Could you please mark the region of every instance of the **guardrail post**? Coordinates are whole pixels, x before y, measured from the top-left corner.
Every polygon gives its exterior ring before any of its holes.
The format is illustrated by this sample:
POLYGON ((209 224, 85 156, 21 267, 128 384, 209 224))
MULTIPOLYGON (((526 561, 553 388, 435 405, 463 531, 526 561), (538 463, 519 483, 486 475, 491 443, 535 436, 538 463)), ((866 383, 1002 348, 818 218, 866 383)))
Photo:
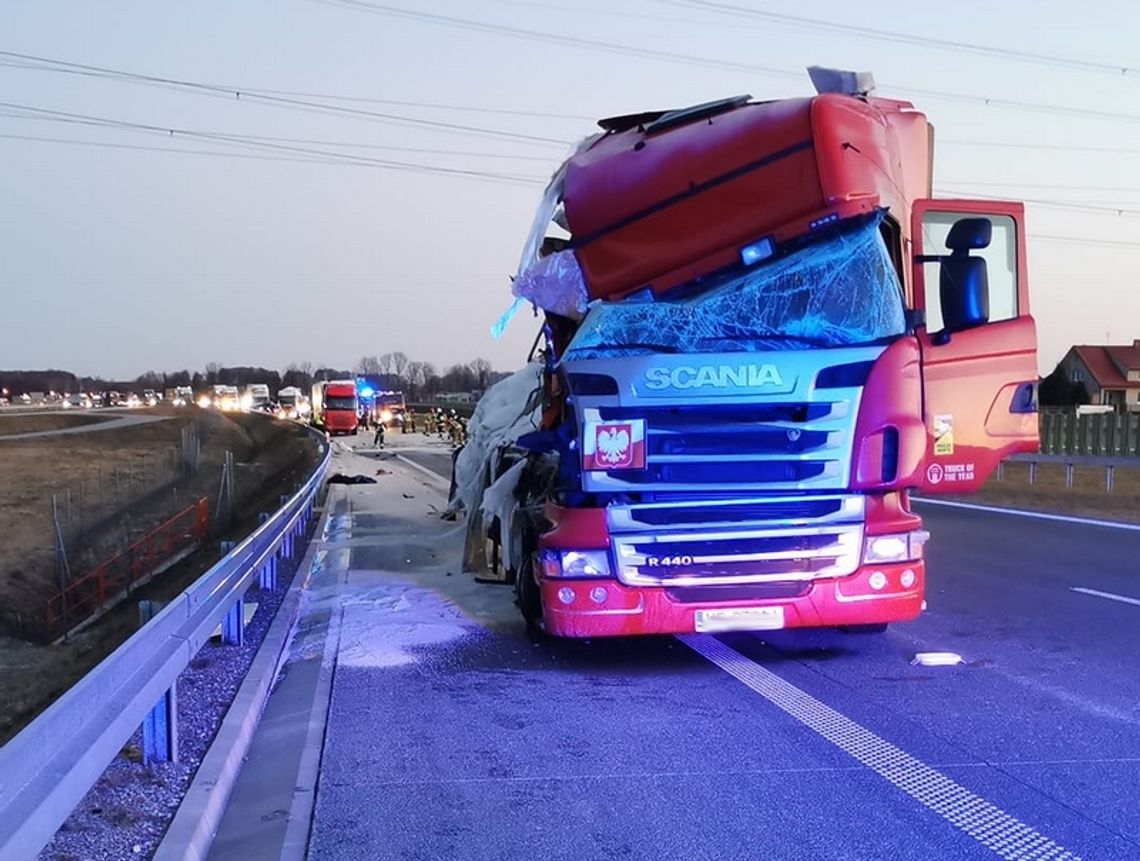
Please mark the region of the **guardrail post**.
POLYGON ((236 542, 224 540, 220 542, 220 550, 219 548, 220 555, 225 556, 236 546, 236 542))
MULTIPOLYGON (((258 573, 258 583, 260 589, 272 591, 277 588, 276 565, 276 556, 270 556, 261 566, 258 573)), ((259 522, 263 524, 268 521, 270 515, 262 512, 259 516, 259 522)))
MULTIPOLYGON (((156 762, 178 762, 176 681, 162 696, 154 707, 147 714, 142 724, 143 744, 143 759, 145 764, 156 762)), ((164 604, 160 602, 146 600, 138 602, 140 627, 156 615, 164 604)))
POLYGON ((1073 485, 1073 463, 1066 463, 1066 488, 1071 489, 1073 485))
POLYGON ((1035 485, 1037 477, 1037 468, 1038 466, 1037 461, 1030 461, 1029 466, 1029 481, 1031 485, 1035 485))
POLYGON ((244 598, 237 601, 227 612, 222 621, 222 644, 240 646, 244 644, 244 598))
POLYGON ((259 570, 259 588, 263 590, 273 591, 277 588, 276 565, 276 557, 272 557, 263 564, 259 570))
POLYGON ((1111 493, 1114 487, 1114 476, 1115 466, 1110 464, 1106 468, 1106 492, 1111 493))
POLYGON ((1004 461, 999 461, 996 472, 996 479, 999 483, 1004 480, 1004 461))

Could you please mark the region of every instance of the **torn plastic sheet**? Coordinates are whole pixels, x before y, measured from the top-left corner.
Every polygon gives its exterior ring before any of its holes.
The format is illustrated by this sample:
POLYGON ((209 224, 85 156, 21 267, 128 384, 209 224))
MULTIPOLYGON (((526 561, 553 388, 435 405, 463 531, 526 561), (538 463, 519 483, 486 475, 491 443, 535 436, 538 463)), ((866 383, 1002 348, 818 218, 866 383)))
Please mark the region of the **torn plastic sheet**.
POLYGON ((507 309, 503 313, 493 326, 491 330, 491 335, 494 340, 500 340, 508 325, 526 303, 522 297, 517 297, 507 309))
POLYGON ((907 330, 898 275, 879 231, 881 213, 783 257, 708 278, 705 284, 689 286, 685 298, 661 298, 653 302, 595 302, 571 343, 565 358, 593 358, 642 353, 654 350, 683 353, 780 350, 861 344, 903 334, 907 330))
POLYGON ((506 540, 506 536, 515 531, 514 514, 516 507, 515 494, 520 480, 528 462, 521 459, 507 470, 484 491, 481 509, 484 513, 486 523, 490 523, 492 518, 498 517, 500 524, 502 563, 507 569, 515 567, 511 552, 514 541, 506 540))
POLYGON ((572 250, 564 250, 546 256, 518 275, 512 285, 512 292, 518 297, 532 302, 540 308, 579 321, 585 313, 588 300, 587 289, 582 271, 572 250))
POLYGON ((501 448, 538 427, 541 411, 541 364, 532 363, 491 387, 479 401, 467 426, 468 439, 456 460, 456 494, 449 507, 450 512, 462 507, 469 512, 480 510, 488 478, 497 472, 501 448))

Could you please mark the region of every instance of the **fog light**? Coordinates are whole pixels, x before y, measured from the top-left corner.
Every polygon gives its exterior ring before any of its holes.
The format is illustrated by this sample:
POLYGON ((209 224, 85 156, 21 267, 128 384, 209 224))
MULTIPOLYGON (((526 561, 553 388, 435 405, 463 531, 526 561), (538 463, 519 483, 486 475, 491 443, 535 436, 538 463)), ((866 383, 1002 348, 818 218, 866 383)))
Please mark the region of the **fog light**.
POLYGON ((904 570, 900 576, 900 580, 901 586, 905 589, 909 589, 914 586, 917 578, 916 573, 910 568, 904 570))
POLYGON ((875 571, 870 576, 868 582, 870 587, 874 590, 879 591, 885 588, 887 584, 887 577, 885 573, 881 571, 875 571))
POLYGON ((560 602, 566 605, 570 605, 574 602, 576 595, 575 591, 570 587, 563 587, 558 590, 557 596, 560 602))
POLYGON ((590 592, 590 597, 595 603, 600 604, 604 603, 609 595, 605 587, 596 587, 590 592))

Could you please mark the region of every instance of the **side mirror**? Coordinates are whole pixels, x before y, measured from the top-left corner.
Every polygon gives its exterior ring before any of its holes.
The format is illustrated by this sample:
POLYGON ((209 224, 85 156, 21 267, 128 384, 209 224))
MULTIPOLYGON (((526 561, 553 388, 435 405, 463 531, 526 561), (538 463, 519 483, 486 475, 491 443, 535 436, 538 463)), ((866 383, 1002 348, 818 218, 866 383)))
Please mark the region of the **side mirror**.
POLYGON ((989 318, 989 297, 987 263, 983 258, 970 256, 970 251, 988 247, 992 237, 992 223, 986 218, 964 218, 955 223, 946 238, 946 244, 952 254, 940 257, 940 305, 946 334, 973 328, 987 323, 989 318))

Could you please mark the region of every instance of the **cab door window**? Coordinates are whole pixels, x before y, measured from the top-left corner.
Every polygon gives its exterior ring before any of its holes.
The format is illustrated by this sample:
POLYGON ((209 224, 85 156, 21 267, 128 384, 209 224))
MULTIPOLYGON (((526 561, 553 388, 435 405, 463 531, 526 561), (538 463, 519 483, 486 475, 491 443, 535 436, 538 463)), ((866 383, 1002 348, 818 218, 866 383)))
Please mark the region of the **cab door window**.
MULTIPOLYGON (((985 259, 989 286, 989 323, 1018 318, 1017 227, 1013 218, 1006 215, 992 214, 976 215, 960 212, 927 211, 922 216, 922 247, 925 255, 937 255, 949 253, 946 240, 951 228, 961 219, 984 217, 992 223, 992 237, 988 248, 973 250, 970 254, 985 259)), ((923 266, 927 331, 932 333, 940 331, 944 328, 939 291, 939 262, 924 262, 923 266)))

